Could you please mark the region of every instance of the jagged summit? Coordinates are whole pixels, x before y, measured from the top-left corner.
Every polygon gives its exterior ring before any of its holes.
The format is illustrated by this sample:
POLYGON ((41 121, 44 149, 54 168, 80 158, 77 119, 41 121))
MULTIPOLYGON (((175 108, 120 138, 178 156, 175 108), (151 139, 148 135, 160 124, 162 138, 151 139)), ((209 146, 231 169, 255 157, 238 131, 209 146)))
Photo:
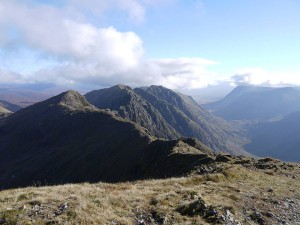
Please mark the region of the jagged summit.
POLYGON ((132 88, 126 85, 120 84, 113 86, 109 89, 116 89, 125 90, 123 89, 128 90, 132 90, 132 88))
POLYGON ((79 93, 75 91, 71 90, 65 92, 54 98, 52 99, 55 101, 57 101, 58 105, 64 106, 75 109, 82 109, 88 107, 92 107, 92 105, 79 93))
POLYGON ((86 94, 85 93, 85 98, 92 104, 98 107, 99 108, 109 108, 114 110, 118 110, 120 105, 123 105, 128 103, 131 99, 135 99, 137 98, 134 93, 132 89, 128 86, 119 84, 111 87, 98 90, 94 90, 86 94))
POLYGON ((125 85, 123 85, 119 84, 111 87, 98 90, 94 90, 86 94, 85 97, 90 103, 98 107, 103 109, 105 108, 109 108, 114 110, 118 110, 120 106, 125 105, 132 100, 138 99, 137 98, 137 97, 131 88, 125 85))
POLYGON ((147 129, 153 135, 157 137, 166 138, 171 139, 179 137, 179 135, 174 128, 170 126, 160 114, 156 108, 151 105, 151 104, 129 87, 124 85, 118 85, 108 88, 92 91, 86 94, 85 96, 88 101, 100 109, 109 109, 117 112, 121 117, 132 121, 147 129))
MULTIPOLYGON (((60 114, 66 114, 75 112, 98 111, 98 109, 87 101, 84 96, 77 92, 72 90, 69 90, 51 98, 46 100, 27 107, 17 111, 9 116, 8 120, 13 121, 21 121, 23 117, 33 117, 41 119, 56 116, 60 114)), ((26 122, 30 123, 29 121, 26 122)))
POLYGON ((176 92, 163 86, 159 85, 151 85, 151 86, 147 88, 148 93, 149 92, 152 92, 154 95, 154 93, 158 95, 164 94, 165 95, 169 95, 176 94, 176 92))
POLYGON ((190 96, 177 92, 174 91, 163 86, 155 85, 151 85, 146 91, 154 96, 159 99, 167 102, 172 105, 180 108, 189 107, 188 105, 198 106, 196 107, 201 109, 203 111, 202 107, 190 96))
POLYGON ((54 106, 56 106, 61 107, 61 106, 70 110, 81 110, 90 109, 94 109, 96 108, 85 99, 86 98, 76 91, 72 90, 70 90, 65 92, 64 92, 41 103, 41 104, 53 107, 54 106))
POLYGON ((147 92, 153 95, 157 98, 161 100, 163 100, 177 107, 179 106, 181 107, 184 99, 181 97, 185 96, 163 86, 151 85, 147 90, 147 92))

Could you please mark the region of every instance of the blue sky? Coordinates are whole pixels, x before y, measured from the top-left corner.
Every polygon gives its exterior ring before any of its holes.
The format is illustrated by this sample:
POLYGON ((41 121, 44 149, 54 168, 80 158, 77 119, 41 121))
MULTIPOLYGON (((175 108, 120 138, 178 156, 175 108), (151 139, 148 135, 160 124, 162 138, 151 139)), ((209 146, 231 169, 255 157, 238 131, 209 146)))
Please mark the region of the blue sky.
POLYGON ((244 84, 266 85, 271 86, 300 84, 300 0, 229 0, 225 1, 213 0, 99 0, 65 0, 61 1, 41 0, 28 1, 14 0, 1 0, 0 7, 0 83, 18 82, 23 83, 53 83, 61 85, 109 86, 118 83, 124 83, 132 86, 159 84, 174 88, 202 88, 208 85, 229 84, 233 85, 244 84))

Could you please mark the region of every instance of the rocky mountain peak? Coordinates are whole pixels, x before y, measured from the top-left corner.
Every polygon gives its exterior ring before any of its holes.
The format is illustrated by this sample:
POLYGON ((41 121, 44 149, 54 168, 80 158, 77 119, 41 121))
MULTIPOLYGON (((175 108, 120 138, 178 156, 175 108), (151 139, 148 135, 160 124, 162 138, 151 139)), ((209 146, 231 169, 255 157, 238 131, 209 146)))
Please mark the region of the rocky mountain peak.
POLYGON ((168 102, 172 103, 176 102, 177 105, 178 101, 182 101, 181 96, 180 98, 179 94, 172 90, 162 86, 152 85, 147 90, 148 93, 150 93, 158 98, 162 100, 168 101, 168 102))
POLYGON ((151 85, 151 86, 146 89, 148 90, 152 90, 152 91, 156 90, 154 91, 158 92, 173 93, 173 92, 175 93, 174 91, 163 86, 159 85, 151 85))
POLYGON ((132 90, 132 88, 128 86, 121 84, 117 84, 119 85, 116 85, 110 88, 110 89, 123 90, 132 90))
POLYGON ((65 92, 46 101, 45 103, 48 103, 48 105, 56 105, 66 107, 70 109, 77 110, 88 108, 93 108, 93 106, 79 93, 76 91, 70 90, 66 92, 65 92))

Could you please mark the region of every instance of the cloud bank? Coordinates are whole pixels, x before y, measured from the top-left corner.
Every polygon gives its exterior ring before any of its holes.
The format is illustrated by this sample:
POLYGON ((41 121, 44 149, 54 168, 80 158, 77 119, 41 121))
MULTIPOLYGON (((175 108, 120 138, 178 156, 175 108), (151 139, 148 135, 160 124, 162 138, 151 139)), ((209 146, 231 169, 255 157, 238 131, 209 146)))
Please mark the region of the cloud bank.
POLYGON ((265 70, 261 68, 245 68, 236 72, 236 74, 230 78, 230 82, 234 85, 248 85, 269 86, 296 86, 300 85, 300 77, 298 73, 296 72, 292 72, 280 71, 272 72, 265 70))
POLYGON ((57 62, 55 66, 43 68, 22 76, 16 72, 0 71, 1 77, 7 77, 0 82, 53 82, 59 84, 73 84, 80 83, 106 86, 123 83, 135 86, 155 84, 164 85, 171 88, 196 88, 204 86, 213 80, 214 73, 207 71, 207 66, 216 64, 215 62, 199 58, 148 59, 144 52, 143 42, 137 34, 131 31, 122 32, 113 27, 99 27, 90 21, 86 15, 90 13, 95 16, 100 15, 113 8, 127 13, 130 19, 140 22, 144 20, 146 9, 149 5, 162 4, 163 0, 146 0, 142 1, 132 0, 120 0, 104 1, 88 0, 84 1, 74 0, 68 0, 66 5, 60 6, 40 4, 32 1, 0 0, 0 29, 3 34, 0 44, 3 49, 9 46, 18 46, 42 53, 49 56, 57 62))
MULTIPOLYGON (((266 85, 270 86, 296 84, 300 85, 299 73, 269 72, 259 68, 247 68, 237 71, 235 75, 229 78, 211 71, 211 67, 220 63, 214 61, 200 58, 162 58, 150 59, 144 49, 143 41, 138 34, 132 31, 121 31, 112 26, 100 26, 102 17, 113 11, 134 23, 143 23, 149 7, 162 4, 169 4, 176 0, 70 0, 61 1, 60 5, 42 3, 37 0, 0 0, 0 83, 32 83, 36 82, 53 83, 62 85, 75 84, 106 86, 122 83, 133 86, 141 86, 154 84, 161 85, 174 89, 179 88, 184 89, 199 88, 226 81, 234 85, 266 85), (21 49, 27 49, 22 52, 31 52, 35 59, 24 60, 24 55, 17 53, 21 49), (10 57, 2 56, 12 51, 16 52, 10 57), (18 71, 21 67, 27 68, 28 72, 18 71), (45 57, 40 61, 38 57, 45 57), (19 65, 14 67, 14 63, 19 65)), ((205 7, 200 0, 201 6, 205 7)))

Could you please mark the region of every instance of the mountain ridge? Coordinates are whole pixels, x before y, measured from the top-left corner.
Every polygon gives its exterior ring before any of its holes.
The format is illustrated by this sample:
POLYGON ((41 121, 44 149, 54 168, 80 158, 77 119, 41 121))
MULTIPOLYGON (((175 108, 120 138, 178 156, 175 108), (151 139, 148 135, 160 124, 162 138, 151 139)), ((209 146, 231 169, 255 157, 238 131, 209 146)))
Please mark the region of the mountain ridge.
POLYGON ((44 101, 20 110, 1 121, 0 126, 0 154, 4 157, 0 157, 0 178, 1 188, 19 187, 31 185, 35 182, 49 184, 108 181, 113 182, 149 178, 160 178, 172 176, 181 176, 192 169, 205 159, 210 159, 215 156, 212 150, 195 140, 185 139, 170 141, 155 138, 145 129, 130 121, 125 120, 108 110, 98 109, 89 103, 78 92, 68 91, 44 101))
MULTIPOLYGON (((300 164, 282 162, 271 158, 255 158, 225 154, 218 154, 196 139, 184 138, 169 141, 152 136, 146 129, 131 121, 124 119, 109 109, 99 109, 89 103, 82 95, 74 91, 68 91, 59 95, 16 112, 5 118, 0 120, 0 223, 8 224, 150 224, 240 224, 245 221, 252 224, 279 224, 288 223, 297 224, 300 220, 298 216, 300 207, 299 192, 300 164)), ((163 100, 155 98, 156 103, 163 108, 177 110, 166 103, 169 99, 163 100)), ((299 115, 292 115, 289 121, 293 121, 299 115)))
POLYGON ((218 101, 213 103, 206 104, 203 106, 217 116, 230 120, 269 120, 281 118, 293 112, 300 110, 300 106, 298 103, 300 100, 300 92, 298 89, 291 87, 277 88, 254 86, 237 86, 236 88, 222 99, 218 101))
POLYGON ((103 109, 107 108, 111 110, 116 111, 122 117, 137 123, 143 127, 147 129, 154 135, 163 138, 171 139, 175 139, 179 137, 178 132, 174 128, 170 126, 154 107, 134 92, 134 90, 127 86, 123 85, 117 85, 110 88, 102 89, 90 92, 85 95, 88 101, 97 107, 103 109))
POLYGON ((116 110, 121 117, 130 119, 145 128, 149 130, 152 135, 162 138, 173 139, 180 137, 195 137, 208 146, 217 151, 227 151, 236 154, 248 154, 243 150, 242 143, 244 140, 235 134, 239 132, 232 128, 231 125, 220 119, 214 117, 199 105, 190 97, 173 91, 162 86, 157 86, 153 85, 149 87, 132 89, 126 85, 126 91, 121 92, 115 97, 115 90, 117 86, 90 92, 85 95, 88 101, 99 108, 108 108, 112 110, 116 110), (159 121, 163 121, 164 126, 152 126, 159 121), (140 121, 151 121, 147 124, 144 124, 140 121), (147 109, 148 107, 152 109, 150 113, 147 109), (160 118, 158 121, 152 118, 160 118), (165 130, 163 127, 169 127, 165 130), (136 111, 143 113, 135 113, 136 111), (138 99, 138 101, 131 100, 138 99))

